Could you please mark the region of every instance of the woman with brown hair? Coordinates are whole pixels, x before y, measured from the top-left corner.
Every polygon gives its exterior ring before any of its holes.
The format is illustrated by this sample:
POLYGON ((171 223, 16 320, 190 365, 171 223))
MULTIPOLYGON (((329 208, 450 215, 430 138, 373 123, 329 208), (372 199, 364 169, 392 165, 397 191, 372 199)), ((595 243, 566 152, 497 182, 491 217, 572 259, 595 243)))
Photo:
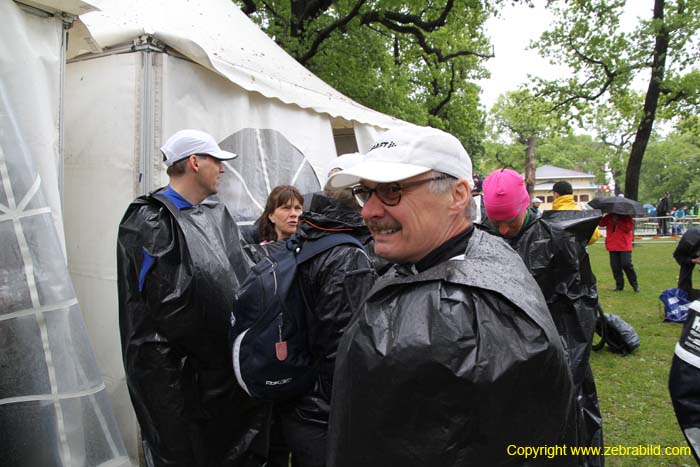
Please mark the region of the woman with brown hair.
POLYGON ((304 198, 300 192, 296 187, 289 185, 281 185, 274 188, 268 196, 265 208, 260 220, 258 229, 260 242, 264 243, 287 239, 296 232, 299 220, 299 217, 302 213, 304 198))

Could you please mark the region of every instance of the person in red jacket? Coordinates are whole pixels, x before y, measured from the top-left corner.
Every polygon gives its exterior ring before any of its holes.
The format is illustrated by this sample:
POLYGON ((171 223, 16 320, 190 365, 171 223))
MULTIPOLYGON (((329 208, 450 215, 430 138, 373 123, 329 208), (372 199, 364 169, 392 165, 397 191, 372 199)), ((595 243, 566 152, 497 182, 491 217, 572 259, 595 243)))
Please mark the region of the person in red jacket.
POLYGON ((634 222, 632 217, 628 215, 612 214, 606 214, 601 220, 599 225, 606 228, 606 236, 605 245, 610 257, 610 265, 616 284, 615 292, 624 290, 624 281, 623 270, 626 275, 629 282, 636 293, 640 291, 638 284, 637 276, 632 263, 632 249, 634 226, 634 222))

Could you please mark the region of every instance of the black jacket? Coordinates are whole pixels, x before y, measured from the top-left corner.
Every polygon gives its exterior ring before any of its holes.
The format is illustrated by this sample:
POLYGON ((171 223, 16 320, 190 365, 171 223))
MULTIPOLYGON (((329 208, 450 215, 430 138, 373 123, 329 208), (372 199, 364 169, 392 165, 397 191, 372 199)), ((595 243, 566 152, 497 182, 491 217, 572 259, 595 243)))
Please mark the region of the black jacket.
POLYGON ((679 341, 676 345, 669 377, 669 390, 676 417, 696 461, 700 466, 700 347, 698 343, 700 339, 700 302, 694 300, 689 307, 687 320, 684 324, 679 341))
POLYGON ((700 298, 700 291, 692 288, 692 274, 696 264, 690 260, 700 257, 700 228, 690 228, 682 237, 674 251, 673 255, 680 267, 678 282, 678 287, 686 292, 691 300, 700 298))
MULTIPOLYGON (((576 424, 569 427, 569 441, 582 446, 602 446, 602 420, 593 377, 589 362, 592 340, 595 329, 598 301, 596 280, 591 268, 586 246, 601 217, 600 211, 573 211, 567 210, 545 211, 541 218, 537 218, 534 209, 530 208, 529 220, 516 238, 506 240, 519 254, 541 289, 552 317, 565 344, 577 398, 577 415, 576 424)), ((592 457, 580 460, 579 465, 594 466, 603 464, 603 457, 592 457)))
POLYGON ((249 268, 241 252, 237 226, 223 204, 213 197, 196 206, 179 210, 157 194, 137 198, 128 208, 120 224, 117 249, 120 329, 128 389, 142 430, 146 455, 155 466, 256 466, 256 442, 265 442, 255 438, 269 417, 269 407, 251 401, 236 384, 227 343, 228 324, 234 294, 249 268), (152 267, 143 269, 144 258, 153 257, 152 267))
MULTIPOLYGON (((463 256, 444 261, 420 273, 414 267, 398 266, 378 280, 362 310, 350 324, 338 348, 330 424, 328 467, 445 466, 538 466, 547 463, 543 457, 535 460, 507 454, 508 445, 539 446, 559 444, 573 404, 571 379, 562 345, 541 293, 520 259, 502 240, 475 228, 463 256)), ((569 465, 566 458, 558 458, 560 465, 569 465)))
MULTIPOLYGON (((284 405, 283 410, 300 421, 327 424, 336 354, 338 343, 349 321, 357 311, 376 279, 376 274, 366 251, 352 245, 339 245, 301 265, 299 271, 300 281, 308 307, 306 319, 311 352, 319 362, 319 376, 313 392, 306 396, 284 405)), ((358 212, 324 195, 318 193, 313 195, 310 205, 310 211, 304 213, 300 219, 299 236, 308 242, 338 232, 353 235, 365 245, 372 239, 358 212)))

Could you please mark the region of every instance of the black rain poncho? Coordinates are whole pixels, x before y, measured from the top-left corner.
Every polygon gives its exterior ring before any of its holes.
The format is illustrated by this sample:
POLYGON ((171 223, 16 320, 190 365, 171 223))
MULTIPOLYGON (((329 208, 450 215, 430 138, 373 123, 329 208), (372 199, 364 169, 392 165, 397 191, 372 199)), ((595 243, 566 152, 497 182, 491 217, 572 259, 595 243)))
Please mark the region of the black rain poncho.
POLYGON ((669 390, 676 417, 696 461, 700 466, 700 301, 694 301, 689 307, 687 320, 684 324, 680 339, 676 346, 669 376, 669 390))
MULTIPOLYGON (((336 246, 301 265, 299 269, 299 280, 308 305, 306 316, 309 349, 319 367, 318 377, 313 389, 308 394, 287 402, 276 404, 275 408, 281 419, 295 461, 300 461, 304 465, 322 465, 325 460, 325 443, 331 399, 331 392, 337 347, 341 337, 353 315, 357 313, 375 281, 376 275, 370 259, 364 250, 354 245, 343 244, 336 246)), ((322 194, 312 194, 309 210, 300 217, 299 236, 305 241, 313 241, 337 232, 352 235, 365 245, 371 241, 371 237, 359 214, 354 210, 337 201, 322 194)))
POLYGON ((700 228, 696 227, 689 229, 684 233, 673 254, 674 258, 680 266, 678 282, 678 288, 683 290, 687 293, 690 300, 694 300, 700 298, 700 290, 692 288, 692 276, 695 265, 691 260, 700 257, 700 228))
MULTIPOLYGON (((506 240, 518 253, 542 290, 553 319, 565 344, 573 379, 577 403, 575 420, 568 430, 568 443, 583 446, 603 446, 602 419, 593 376, 589 361, 593 336, 595 329, 598 298, 596 280, 591 268, 586 246, 601 217, 600 210, 576 211, 570 210, 546 211, 539 220, 531 209, 529 221, 522 229, 518 237, 506 240)), ((590 456, 579 458, 579 466, 599 466, 604 464, 603 456, 590 456)))
POLYGON ((237 226, 226 209, 214 196, 196 206, 179 210, 156 194, 137 198, 128 208, 120 224, 117 249, 120 323, 123 357, 129 391, 141 427, 145 453, 150 466, 242 466, 261 465, 255 454, 265 455, 265 440, 258 436, 269 418, 269 407, 250 400, 237 384, 233 372, 227 338, 234 294, 249 267, 241 252, 237 226), (143 268, 143 260, 149 256, 154 259, 151 268, 143 268))
MULTIPOLYGON (((528 459, 508 454, 508 446, 553 446, 560 443, 573 406, 571 378, 561 342, 538 287, 515 252, 500 239, 475 229, 469 241, 464 257, 448 260, 420 273, 413 268, 397 267, 379 280, 371 292, 364 308, 350 324, 339 345, 333 389, 329 439, 328 467, 453 466, 544 465, 546 458, 528 459)), ((559 458, 557 465, 567 465, 567 458, 559 458)))

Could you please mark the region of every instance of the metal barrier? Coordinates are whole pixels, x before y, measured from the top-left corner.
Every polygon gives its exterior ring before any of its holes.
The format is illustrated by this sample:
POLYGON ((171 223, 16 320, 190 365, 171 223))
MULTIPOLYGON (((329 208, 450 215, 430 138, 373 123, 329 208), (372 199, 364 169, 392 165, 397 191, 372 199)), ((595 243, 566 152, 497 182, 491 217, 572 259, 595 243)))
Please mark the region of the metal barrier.
POLYGON ((686 232, 689 227, 700 227, 700 221, 698 216, 688 216, 681 218, 677 218, 670 216, 662 217, 651 217, 635 218, 635 228, 634 232, 635 236, 666 236, 681 235, 686 232))

